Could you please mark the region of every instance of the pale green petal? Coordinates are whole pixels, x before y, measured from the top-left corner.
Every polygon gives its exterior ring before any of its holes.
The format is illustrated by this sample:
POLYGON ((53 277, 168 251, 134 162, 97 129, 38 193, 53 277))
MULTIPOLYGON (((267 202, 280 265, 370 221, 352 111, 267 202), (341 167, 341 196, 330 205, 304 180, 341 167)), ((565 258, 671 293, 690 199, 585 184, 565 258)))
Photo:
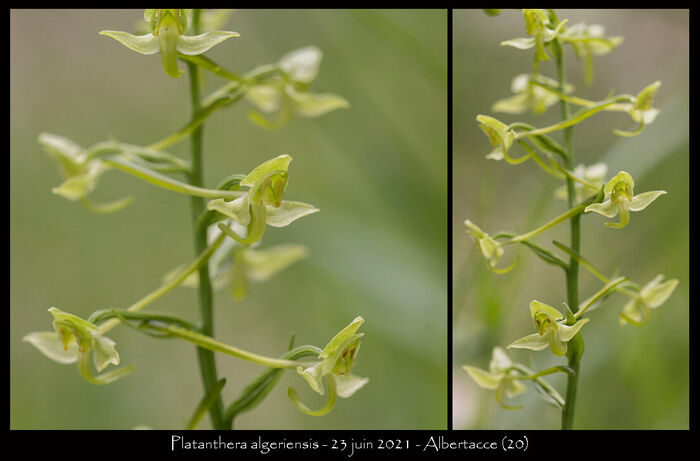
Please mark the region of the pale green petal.
POLYGON ((257 108, 266 113, 271 113, 276 111, 281 107, 282 93, 283 89, 280 83, 276 83, 272 84, 262 84, 251 87, 246 93, 246 98, 250 100, 257 108))
POLYGON ((540 313, 544 313, 556 320, 564 319, 564 315, 556 309, 544 303, 540 302, 536 300, 530 301, 530 308, 531 316, 534 320, 536 314, 540 313))
POLYGON ((100 32, 100 34, 110 37, 118 41, 128 48, 130 49, 146 55, 151 55, 159 52, 160 50, 158 38, 152 34, 136 36, 126 32, 118 31, 105 30, 100 32))
POLYGON ((23 337, 23 341, 28 342, 38 349, 43 354, 52 360, 62 364, 70 364, 76 362, 78 354, 78 346, 75 341, 71 342, 66 348, 61 341, 57 332, 52 332, 47 331, 43 332, 33 332, 28 334, 23 337))
POLYGON ((242 257, 245 259, 246 273, 250 279, 259 282, 266 281, 279 272, 301 259, 305 258, 309 253, 308 248, 302 245, 288 244, 277 246, 263 250, 249 250, 244 252, 242 257))
POLYGON ((509 46, 514 47, 518 49, 529 49, 535 46, 535 40, 532 36, 527 38, 517 38, 508 40, 501 42, 501 46, 509 46))
POLYGON ((258 184, 256 183, 271 173, 281 171, 287 171, 292 160, 291 156, 284 154, 266 161, 259 165, 246 176, 240 183, 241 186, 254 187, 258 184))
POLYGON ((77 200, 86 196, 93 191, 99 178, 108 168, 103 165, 101 161, 95 160, 89 164, 86 173, 75 176, 69 178, 57 187, 53 188, 52 192, 70 200, 77 200))
POLYGON ((349 324, 333 337, 323 350, 319 356, 320 358, 325 359, 333 356, 342 352, 343 348, 350 342, 357 338, 356 332, 364 322, 363 317, 358 316, 349 324))
POLYGON ((109 338, 101 336, 95 336, 94 352, 93 355, 94 364, 98 372, 103 370, 108 364, 118 365, 120 360, 117 352, 115 348, 115 342, 109 338))
POLYGON ((350 103, 345 99, 338 95, 328 93, 320 94, 316 94, 305 92, 297 92, 290 84, 286 88, 286 93, 294 102, 294 108, 297 113, 304 117, 317 117, 338 109, 350 107, 350 103))
POLYGON ((586 207, 584 211, 587 212, 594 212, 602 215, 606 217, 611 218, 618 214, 618 208, 614 205, 610 199, 609 199, 601 203, 592 204, 586 207))
POLYGON ((505 157, 502 146, 500 146, 492 150, 488 155, 487 153, 486 159, 496 160, 499 161, 504 159, 505 157))
POLYGON ((48 154, 58 162, 62 169, 62 173, 66 178, 83 173, 84 169, 83 165, 87 158, 85 150, 80 146, 67 138, 48 133, 41 133, 38 137, 38 141, 44 148, 48 154))
POLYGON ((267 216, 266 220, 267 224, 273 227, 285 227, 301 217, 321 211, 312 205, 306 203, 294 201, 282 201, 280 207, 276 207, 269 205, 266 206, 266 210, 267 216))
POLYGON ((477 241, 487 236, 481 229, 468 219, 464 221, 465 226, 469 228, 467 231, 468 234, 477 241))
POLYGON ((212 200, 207 203, 207 209, 210 210, 216 211, 246 226, 251 221, 250 208, 250 199, 248 194, 227 203, 224 199, 216 199, 212 200))
POLYGON ((578 321, 573 325, 569 326, 561 324, 559 326, 559 339, 564 342, 568 342, 577 334, 584 324, 585 324, 591 319, 585 318, 578 321))
POLYGON ((489 370, 493 373, 500 372, 510 368, 513 364, 512 360, 508 356, 506 352, 503 348, 499 347, 494 347, 492 354, 492 358, 489 365, 489 370))
POLYGON ((675 289, 679 282, 677 279, 668 280, 663 283, 658 283, 663 279, 663 275, 658 275, 653 281, 643 287, 640 293, 640 297, 646 306, 650 308, 656 308, 660 306, 668 299, 675 289))
POLYGON ((196 55, 204 53, 214 46, 231 37, 238 37, 241 35, 237 32, 221 31, 210 31, 199 35, 193 36, 180 35, 177 44, 177 51, 186 55, 196 55))
POLYGON ((491 265, 495 266, 502 255, 503 255, 504 251, 497 242, 490 237, 487 236, 479 240, 478 244, 481 251, 483 255, 491 265))
POLYGON ((608 196, 613 192, 613 190, 618 183, 622 182, 626 183, 629 187, 630 191, 634 189, 634 181, 632 177, 626 171, 621 171, 612 178, 606 183, 604 190, 605 195, 608 196))
POLYGON ((280 59, 279 64, 280 68, 289 75, 291 79, 298 82, 309 83, 315 79, 318 73, 320 64, 322 57, 322 52, 317 46, 309 46, 297 49, 290 52, 280 59))
POLYGON ((297 367, 297 371, 307 382, 311 388, 311 389, 320 394, 324 396, 324 388, 322 380, 322 362, 319 362, 314 365, 310 367, 306 368, 301 367, 297 367))
POLYGON ((544 336, 540 336, 537 332, 519 339, 509 345, 507 348, 512 348, 529 349, 539 351, 544 349, 548 347, 549 345, 548 339, 544 336))
POLYGON ((497 101, 492 105, 491 110, 494 112, 498 112, 512 114, 520 114, 528 110, 529 106, 529 98, 527 93, 523 92, 510 97, 501 99, 497 101))
POLYGON ((506 136, 507 129, 507 125, 500 121, 490 116, 479 114, 476 118, 480 128, 488 137, 492 144, 492 145, 497 146, 503 144, 506 136))
POLYGON ((629 204, 629 211, 640 211, 646 208, 650 204, 658 197, 667 193, 667 192, 662 190, 660 191, 651 191, 642 193, 633 197, 629 204))
POLYGON ((502 373, 491 373, 481 369, 475 367, 464 365, 463 369, 467 371, 474 381, 481 387, 489 390, 493 390, 497 389, 505 375, 502 373))
POLYGON ((358 390, 369 382, 369 378, 352 375, 346 375, 344 376, 335 376, 336 381, 337 385, 337 393, 339 397, 343 398, 347 398, 351 396, 358 390))
POLYGON ((650 315, 650 309, 637 299, 633 298, 624 306, 621 314, 620 315, 620 324, 623 325, 627 323, 630 323, 636 326, 641 326, 648 322, 650 315))
POLYGON ((511 398, 523 393, 527 390, 526 386, 521 382, 517 380, 511 379, 506 379, 505 386, 505 393, 506 397, 511 398))

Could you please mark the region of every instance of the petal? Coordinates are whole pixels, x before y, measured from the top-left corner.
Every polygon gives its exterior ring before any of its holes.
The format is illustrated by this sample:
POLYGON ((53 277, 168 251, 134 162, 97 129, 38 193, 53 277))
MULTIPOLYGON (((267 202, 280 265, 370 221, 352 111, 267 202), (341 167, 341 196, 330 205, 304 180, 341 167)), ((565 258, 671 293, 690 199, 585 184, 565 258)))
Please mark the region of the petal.
POLYGON ((536 300, 530 301, 530 307, 531 317, 534 319, 537 313, 544 313, 556 320, 564 319, 564 315, 556 309, 544 303, 540 302, 536 300))
POLYGON ((667 192, 662 190, 660 191, 651 191, 642 193, 637 195, 633 197, 629 204, 629 211, 640 211, 644 209, 658 197, 667 193, 667 192))
POLYGON ((94 190, 101 175, 109 169, 100 160, 94 160, 88 165, 86 173, 75 176, 69 178, 57 187, 53 188, 52 191, 55 194, 60 195, 69 200, 77 200, 86 196, 94 190))
POLYGON ((466 227, 468 227, 467 233, 473 238, 477 241, 487 236, 481 229, 468 219, 464 221, 464 223, 466 227))
POLYGON ((166 74, 172 77, 177 78, 184 74, 178 67, 177 60, 177 50, 180 36, 179 31, 179 26, 173 15, 168 15, 160 24, 160 31, 158 37, 162 64, 166 74))
POLYGON ((518 49, 529 49, 535 46, 535 40, 532 36, 527 38, 517 38, 508 40, 501 42, 501 46, 510 46, 514 47, 518 49))
POLYGON ((311 388, 313 390, 321 395, 324 395, 324 388, 322 380, 322 366, 323 362, 319 362, 314 365, 310 367, 304 369, 303 367, 297 367, 297 371, 307 382, 311 388))
POLYGON ((280 245, 263 250, 248 250, 243 253, 242 257, 245 261, 245 272, 251 280, 261 282, 269 279, 279 272, 307 256, 309 252, 306 246, 301 245, 290 244, 286 245, 280 245))
POLYGON ((529 107, 528 102, 528 93, 520 93, 510 97, 501 99, 497 101, 492 105, 491 110, 494 112, 498 112, 512 114, 520 114, 528 110, 529 107))
POLYGON ((514 379, 510 379, 506 378, 505 385, 505 393, 506 397, 511 398, 523 393, 527 390, 526 386, 521 382, 514 379))
POLYGON ((614 188, 621 182, 626 183, 629 187, 630 191, 632 191, 634 187, 634 181, 632 177, 626 171, 621 171, 612 178, 606 183, 604 190, 605 195, 608 196, 612 193, 614 188))
POLYGON ((271 173, 281 171, 288 171, 289 165, 292 160, 291 156, 284 154, 267 161, 258 166, 247 175, 244 179, 240 181, 240 185, 250 187, 252 188, 256 186, 259 181, 266 177, 271 173))
POLYGON ((576 322, 571 326, 560 324, 559 327, 559 339, 564 342, 568 342, 577 334, 584 324, 585 324, 591 319, 585 318, 576 322))
POLYGON ((512 360, 509 358, 506 352, 503 348, 499 347, 494 347, 492 354, 492 358, 489 365, 489 370, 493 373, 504 371, 511 367, 513 364, 512 360))
POLYGON ((99 34, 110 37, 118 41, 128 48, 142 54, 149 55, 154 54, 160 51, 160 47, 158 42, 158 38, 152 34, 136 36, 126 32, 119 31, 103 30, 99 34))
POLYGON ((497 242, 490 237, 487 236, 479 240, 478 245, 483 255, 486 259, 491 265, 495 266, 502 255, 503 255, 504 251, 497 242))
POLYGON ((216 211, 232 219, 241 224, 246 225, 250 222, 251 218, 250 213, 250 202, 249 195, 247 194, 239 198, 229 202, 227 202, 223 199, 215 199, 208 202, 206 209, 216 211))
POLYGON ((509 345, 507 348, 512 348, 529 349, 539 351, 544 349, 548 347, 549 343, 547 338, 538 334, 539 333, 535 333, 519 339, 509 345))
POLYGON ((61 167, 64 177, 70 177, 83 173, 84 169, 83 165, 86 160, 86 153, 82 147, 67 138, 48 133, 41 133, 38 137, 38 141, 44 148, 48 154, 58 162, 61 167))
POLYGON ((328 373, 335 364, 337 358, 342 352, 346 345, 362 336, 360 334, 356 334, 357 331, 364 322, 363 317, 358 316, 348 325, 333 337, 320 354, 319 357, 324 360, 323 371, 324 374, 328 373))
POLYGON ((469 374, 479 386, 485 389, 492 390, 497 389, 505 375, 502 373, 491 373, 481 369, 475 367, 464 365, 463 369, 469 373, 469 374))
POLYGON ((620 324, 623 325, 627 323, 630 323, 636 326, 641 326, 647 323, 650 317, 650 309, 637 299, 633 297, 623 308, 623 310, 620 314, 620 324))
POLYGON ((663 276, 659 274, 655 279, 644 287, 642 289, 640 293, 640 297, 646 306, 650 308, 656 308, 660 306, 668 299, 675 289, 679 282, 677 279, 672 279, 663 283, 659 283, 663 276))
POLYGON ((321 211, 312 205, 306 203, 293 201, 282 201, 280 206, 276 207, 269 205, 266 206, 267 216, 267 224, 273 227, 285 227, 301 217, 321 211))
POLYGON ((204 53, 214 46, 231 37, 238 37, 241 35, 237 32, 221 31, 213 31, 194 36, 190 36, 180 35, 177 45, 177 51, 186 55, 196 55, 204 53))
POLYGON ((288 74, 291 79, 298 82, 309 83, 313 81, 317 76, 322 56, 322 52, 317 46, 308 46, 291 51, 281 58, 279 62, 279 66, 284 72, 288 74))
POLYGON ((255 85, 246 92, 246 96, 257 108, 266 113, 274 112, 280 108, 282 92, 282 87, 278 84, 273 84, 269 85, 255 85))
POLYGON ((285 91, 290 98, 294 101, 294 110, 301 116, 311 118, 323 115, 337 109, 346 108, 350 108, 350 103, 345 99, 338 95, 328 93, 320 94, 316 94, 305 92, 298 92, 289 84, 285 91))
POLYGON ((486 159, 496 160, 499 161, 504 159, 505 157, 504 152, 502 146, 499 146, 493 150, 488 154, 487 153, 486 159))
POLYGON ((115 348, 115 342, 109 338, 100 336, 95 336, 95 345, 93 355, 94 364, 98 372, 102 371, 108 364, 118 365, 120 360, 117 352, 115 348))
POLYGON ((28 342, 38 349, 43 354, 50 359, 63 364, 70 364, 76 362, 78 354, 78 347, 75 341, 72 342, 65 348, 56 331, 50 332, 46 331, 44 332, 33 332, 28 334, 23 337, 23 341, 28 342))
POLYGON ((597 203, 589 205, 585 208, 584 212, 594 212, 609 218, 616 216, 618 212, 618 208, 614 205, 610 199, 609 199, 601 203, 597 203))
POLYGON ((369 382, 369 378, 365 378, 352 375, 347 375, 343 376, 337 376, 335 377, 337 385, 337 393, 339 397, 343 398, 347 398, 354 394, 358 390, 369 382))

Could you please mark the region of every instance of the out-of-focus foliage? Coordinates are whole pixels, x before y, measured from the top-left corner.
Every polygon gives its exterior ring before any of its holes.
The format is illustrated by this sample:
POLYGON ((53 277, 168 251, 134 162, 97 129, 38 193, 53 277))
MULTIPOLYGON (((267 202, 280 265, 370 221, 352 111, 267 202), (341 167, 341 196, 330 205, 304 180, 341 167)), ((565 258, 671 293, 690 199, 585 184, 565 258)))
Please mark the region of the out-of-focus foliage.
MULTIPOLYGON (((314 89, 342 94, 352 106, 316 119, 297 118, 280 130, 268 131, 251 124, 246 115, 252 106, 245 100, 212 116, 204 128, 205 182, 211 188, 231 172, 246 173, 266 159, 285 153, 294 157, 287 193, 318 206, 321 212, 288 229, 265 232, 264 246, 295 242, 309 247, 309 256, 258 288, 244 302, 233 302, 225 288, 215 295, 216 339, 267 355, 281 356, 294 332, 297 344, 324 345, 328 338, 359 314, 365 319, 362 358, 353 371, 372 381, 322 419, 303 415, 288 402, 284 389, 294 384, 304 402, 320 405, 323 398, 300 385, 297 373, 289 372, 259 408, 236 419, 237 429, 442 429, 446 427, 446 210, 447 48, 445 11, 239 10, 223 25, 242 34, 207 53, 225 68, 241 73, 277 60, 290 50, 316 44, 325 54, 314 89)), ((130 207, 113 215, 96 215, 50 192, 61 180, 52 162, 35 140, 41 131, 57 133, 86 145, 110 138, 145 146, 184 126, 190 116, 188 79, 166 79, 159 58, 138 55, 97 34, 102 29, 130 30, 141 11, 74 11, 12 10, 11 15, 10 267, 11 367, 10 424, 12 428, 96 428, 123 429, 145 424, 158 430, 184 427, 202 395, 194 348, 190 344, 154 339, 120 327, 111 332, 123 361, 137 365, 133 374, 107 387, 90 386, 73 369, 48 361, 21 338, 27 332, 48 329, 46 308, 69 308, 78 316, 106 307, 123 308, 155 287, 169 269, 190 261, 194 256, 188 199, 111 171, 103 176, 96 199, 132 194, 136 199, 130 207)), ((230 403, 262 367, 219 355, 219 376, 228 378, 223 394, 230 403)), ((190 319, 197 319, 195 291, 182 288, 155 304, 190 319)), ((226 82, 207 74, 204 95, 226 82)), ((186 158, 188 141, 171 150, 186 158)))
MULTIPOLYGON (((624 230, 605 228, 597 215, 582 218, 582 253, 609 276, 616 270, 642 284, 660 274, 680 280, 676 291, 645 327, 620 326, 618 316, 628 299, 616 293, 589 316, 591 320, 584 330, 585 352, 582 360, 575 420, 575 428, 606 429, 687 429, 689 425, 689 265, 689 177, 688 160, 689 34, 688 10, 561 10, 560 17, 576 22, 604 25, 609 34, 624 36, 624 43, 610 54, 595 57, 595 83, 582 96, 600 100, 611 90, 635 94, 652 80, 664 81, 654 100, 661 113, 637 138, 620 138, 611 132, 610 125, 633 129, 635 124, 624 114, 603 114, 580 124, 574 131, 576 161, 588 165, 605 161, 613 172, 624 170, 633 175, 640 190, 667 190, 666 204, 636 215, 624 230)), ((531 393, 512 400, 512 405, 525 405, 518 411, 501 410, 492 397, 477 386, 461 368, 463 364, 486 367, 494 346, 503 346, 531 331, 528 303, 534 298, 558 307, 566 298, 565 277, 559 268, 544 264, 523 248, 509 247, 502 258, 506 266, 520 255, 516 268, 503 276, 489 272, 479 251, 465 232, 464 219, 472 219, 486 232, 527 231, 566 210, 564 202, 555 199, 552 192, 561 184, 531 163, 513 166, 483 158, 489 147, 475 120, 476 114, 488 113, 493 102, 506 95, 513 77, 532 68, 532 55, 499 45, 501 41, 523 34, 522 14, 504 9, 498 17, 490 17, 479 10, 460 10, 454 12, 454 161, 453 165, 454 305, 454 428, 506 428, 557 429, 560 424, 560 411, 544 403, 531 393)), ((509 351, 513 359, 540 369, 562 363, 561 359, 528 351, 509 351)), ((567 80, 580 90, 584 88, 585 63, 567 48, 567 80)), ((601 288, 601 284, 582 267, 580 275, 581 300, 601 288)), ((556 105, 540 116, 525 115, 525 121, 541 127, 561 119, 556 105)), ((568 224, 538 236, 536 241, 551 248, 551 240, 568 241, 568 224)), ((549 380, 563 393, 566 378, 557 375, 549 380)), ((541 72, 554 75, 553 62, 542 62, 541 72)), ((511 124, 518 116, 500 115, 502 122, 511 124)))

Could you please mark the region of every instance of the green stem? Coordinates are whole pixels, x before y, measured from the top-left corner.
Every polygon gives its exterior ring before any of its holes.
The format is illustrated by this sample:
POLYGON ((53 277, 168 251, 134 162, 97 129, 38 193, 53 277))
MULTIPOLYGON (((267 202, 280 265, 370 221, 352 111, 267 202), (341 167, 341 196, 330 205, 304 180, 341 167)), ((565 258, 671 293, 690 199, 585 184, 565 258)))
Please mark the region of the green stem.
POLYGON ((179 338, 197 345, 200 349, 204 349, 211 353, 218 352, 233 356, 237 358, 268 367, 277 368, 292 369, 300 366, 307 367, 308 363, 295 360, 291 360, 269 357, 253 353, 218 341, 209 336, 184 328, 174 325, 161 326, 153 324, 144 324, 141 328, 147 330, 179 338))
POLYGON ((569 193, 571 209, 539 227, 531 231, 524 234, 521 234, 503 243, 502 246, 521 242, 529 239, 547 230, 568 219, 574 220, 575 218, 578 222, 578 218, 588 204, 587 201, 577 206, 573 206, 573 200, 570 198, 576 196, 571 190, 573 187, 573 181, 567 177, 567 185, 570 189, 569 193))
MULTIPOLYGON (((583 354, 583 338, 579 332, 568 344, 567 353, 569 367, 574 371, 568 375, 565 401, 565 405, 562 412, 562 429, 567 430, 572 429, 577 389, 581 355, 583 354)), ((578 310, 578 282, 579 264, 577 258, 570 258, 569 268, 566 272, 567 300, 571 309, 578 310)), ((558 40, 554 40, 552 48, 556 57, 557 76, 560 92, 564 94, 565 78, 565 71, 563 50, 558 40)), ((565 167, 572 172, 575 164, 573 146, 573 124, 568 124, 564 130, 565 149, 567 153, 565 160, 565 167)), ((571 247, 578 254, 580 247, 580 213, 572 216, 570 223, 571 247)), ((574 181, 571 177, 566 176, 569 207, 573 208, 576 196, 575 192, 574 181)), ((563 120, 571 120, 569 105, 565 100, 560 100, 561 115, 563 120)), ((600 104, 593 113, 604 109, 606 105, 600 104)))
MULTIPOLYGON (((208 263, 199 267, 199 281, 198 286, 201 322, 201 334, 208 336, 214 336, 214 326, 212 292, 208 263)), ((203 183, 202 166, 202 125, 200 124, 191 132, 191 170, 190 183, 197 188, 201 187, 203 183)), ((202 347, 197 348, 200 372, 204 388, 204 395, 208 394, 217 384, 218 380, 214 352, 202 347)), ((192 196, 191 204, 195 251, 199 254, 207 245, 207 231, 198 226, 198 220, 204 209, 204 203, 202 198, 192 196)), ((196 65, 189 62, 187 63, 190 87, 192 114, 192 120, 199 120, 201 108, 199 72, 196 65)), ((219 395, 209 408, 211 421, 213 429, 225 429, 223 411, 223 401, 219 395)), ((194 8, 192 16, 192 33, 195 35, 199 34, 199 24, 200 10, 194 8)))
MULTIPOLYGON (((164 189, 196 197, 211 198, 221 198, 229 200, 233 200, 242 196, 243 192, 216 190, 203 188, 196 185, 184 183, 156 172, 146 167, 129 162, 121 158, 115 157, 107 157, 102 160, 104 164, 146 181, 164 189)), ((193 170, 192 175, 195 175, 193 170)))

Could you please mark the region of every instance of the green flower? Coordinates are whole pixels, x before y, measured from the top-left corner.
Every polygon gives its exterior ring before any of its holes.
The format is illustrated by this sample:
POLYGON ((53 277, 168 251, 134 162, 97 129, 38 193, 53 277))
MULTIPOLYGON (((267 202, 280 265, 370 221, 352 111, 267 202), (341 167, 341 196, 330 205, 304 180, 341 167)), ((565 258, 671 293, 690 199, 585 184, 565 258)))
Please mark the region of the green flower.
POLYGON ((369 378, 365 378, 354 375, 351 372, 355 364, 364 333, 357 333, 358 328, 365 322, 362 317, 358 316, 347 326, 332 338, 319 355, 319 361, 308 367, 298 367, 297 371, 315 392, 324 395, 323 379, 326 380, 329 390, 329 402, 322 410, 312 411, 300 402, 294 390, 290 388, 288 392, 291 401, 303 412, 315 416, 319 416, 330 411, 334 405, 336 395, 343 398, 348 398, 369 382, 369 378))
POLYGON ((509 271, 517 264, 515 263, 508 267, 503 269, 498 269, 495 267, 504 252, 501 245, 469 220, 465 220, 465 224, 467 227, 467 232, 480 250, 487 262, 488 268, 494 272, 499 273, 504 273, 509 271))
POLYGON ((651 310, 661 306, 671 295, 677 286, 679 281, 675 279, 668 280, 662 283, 663 275, 659 274, 653 280, 642 287, 637 296, 633 298, 624 306, 623 310, 620 314, 620 324, 624 325, 628 323, 638 326, 644 325, 649 321, 651 314, 651 310))
POLYGON ((653 107, 653 99, 657 90, 661 85, 661 81, 656 81, 646 87, 635 96, 634 103, 624 104, 623 106, 634 121, 638 123, 650 124, 654 121, 659 113, 659 109, 653 107))
POLYGON ((192 10, 184 9, 146 9, 143 18, 150 23, 152 33, 138 36, 126 32, 106 30, 99 33, 108 36, 118 41, 128 48, 146 55, 161 53, 162 64, 166 73, 172 77, 180 77, 183 73, 177 67, 177 52, 187 55, 198 55, 204 53, 214 46, 229 38, 239 36, 238 32, 218 31, 211 31, 195 36, 184 35, 192 10))
POLYGON ((485 115, 477 115, 476 119, 479 124, 479 128, 486 134, 493 146, 497 147, 486 156, 487 159, 502 160, 512 145, 515 134, 514 130, 509 130, 507 125, 492 117, 485 115))
POLYGON ((604 225, 615 228, 621 228, 627 225, 629 221, 629 211, 640 211, 644 209, 657 198, 662 195, 668 193, 665 191, 650 191, 637 195, 633 195, 634 182, 632 177, 628 173, 621 171, 606 184, 604 190, 605 196, 603 202, 589 205, 585 208, 584 212, 594 212, 609 218, 614 218, 619 212, 620 216, 620 223, 612 223, 606 222, 604 225))
POLYGON ((610 53, 623 42, 623 37, 616 36, 612 37, 605 37, 605 30, 603 26, 595 24, 587 25, 584 23, 579 23, 567 28, 559 34, 559 38, 562 42, 570 44, 573 48, 578 58, 584 58, 586 67, 585 78, 586 85, 590 85, 593 80, 593 55, 604 55, 610 53))
POLYGON ((534 300, 530 303, 531 316, 538 332, 519 339, 508 346, 508 348, 514 348, 529 349, 538 351, 549 347, 554 355, 561 356, 565 355, 567 350, 567 342, 571 340, 579 331, 583 325, 590 320, 586 318, 578 320, 573 325, 569 326, 561 322, 565 318, 563 314, 554 308, 538 301, 534 300))
POLYGON ((499 405, 507 409, 516 409, 521 407, 514 407, 503 404, 504 397, 512 398, 528 390, 517 378, 521 375, 517 370, 513 368, 514 364, 503 349, 499 347, 494 347, 492 354, 492 358, 490 362, 488 371, 478 368, 466 365, 463 367, 480 387, 489 390, 495 390, 494 396, 499 405))
MULTIPOLYGON (((250 282, 258 283, 267 281, 280 272, 308 255, 309 251, 307 247, 297 244, 282 244, 263 249, 257 249, 258 242, 248 245, 242 245, 232 239, 226 239, 211 256, 208 263, 211 280, 214 289, 220 289, 230 284, 231 296, 236 300, 241 300, 247 298, 250 282)), ((198 273, 194 272, 182 282, 181 286, 196 288, 198 284, 198 273)), ((208 227, 208 240, 210 244, 218 238, 222 232, 218 226, 214 225, 208 227)), ((241 233, 246 232, 245 228, 231 219, 226 219, 226 225, 241 233)), ((172 280, 185 266, 179 266, 164 276, 164 282, 172 280)))
MULTIPOLYGON (((557 81, 541 75, 521 74, 512 79, 511 90, 515 95, 508 98, 501 99, 495 102, 492 107, 492 111, 497 112, 513 114, 520 114, 530 110, 535 114, 543 113, 547 108, 559 102, 558 96, 543 88, 531 83, 534 81, 553 87, 558 87, 557 81)), ((564 88, 564 93, 571 93, 574 89, 573 85, 567 83, 564 88)))
POLYGON ((61 364, 69 364, 78 362, 79 369, 84 378, 95 384, 107 384, 132 371, 133 367, 129 366, 94 377, 90 369, 89 356, 91 351, 95 368, 100 372, 110 364, 118 365, 120 361, 119 355, 115 348, 115 342, 101 334, 97 326, 79 317, 62 311, 52 306, 49 310, 54 317, 53 326, 55 331, 33 332, 24 336, 23 341, 29 342, 47 357, 61 364))
POLYGON ((545 50, 544 45, 558 36, 567 20, 562 21, 553 29, 549 29, 550 21, 549 15, 543 9, 523 9, 523 14, 526 31, 532 37, 524 38, 517 38, 501 42, 501 46, 511 46, 520 49, 525 49, 536 48, 536 58, 540 60, 548 60, 549 58, 545 50))
MULTIPOLYGON (((85 149, 67 138, 48 133, 41 133, 38 138, 38 142, 42 145, 51 158, 57 163, 64 179, 63 183, 52 189, 53 193, 73 201, 80 200, 88 204, 87 197, 96 187, 99 179, 110 168, 97 158, 89 158, 85 149)), ((131 203, 131 196, 110 203, 97 205, 93 204, 89 205, 94 211, 111 212, 121 209, 131 203)))
POLYGON ((238 242, 246 244, 254 243, 262 238, 266 225, 277 227, 285 227, 301 217, 320 211, 312 205, 300 202, 282 200, 288 181, 288 168, 292 158, 288 155, 282 155, 262 163, 240 181, 239 185, 250 189, 236 199, 228 202, 223 199, 216 199, 208 202, 207 209, 215 211, 226 217, 230 218, 237 223, 247 227, 247 235, 243 237, 224 223, 219 223, 218 227, 224 232, 238 242))
MULTIPOLYGON (((600 162, 587 167, 582 164, 577 165, 573 171, 573 175, 584 180, 596 188, 595 189, 585 186, 579 182, 574 182, 574 186, 576 195, 576 201, 579 203, 594 193, 600 190, 604 183, 604 179, 607 173, 608 167, 605 163, 600 162)), ((568 195, 567 186, 562 186, 555 191, 555 197, 568 202, 568 195)))
POLYGON ((246 98, 255 105, 260 112, 252 110, 249 114, 249 119, 263 128, 277 128, 287 123, 294 112, 303 117, 317 117, 337 109, 350 107, 349 102, 342 97, 334 94, 318 94, 309 92, 311 85, 318 75, 322 54, 321 50, 314 46, 308 46, 293 51, 287 54, 277 63, 282 73, 281 77, 258 84, 250 88, 246 94, 246 98), (267 114, 277 114, 274 121, 259 112, 267 114))

